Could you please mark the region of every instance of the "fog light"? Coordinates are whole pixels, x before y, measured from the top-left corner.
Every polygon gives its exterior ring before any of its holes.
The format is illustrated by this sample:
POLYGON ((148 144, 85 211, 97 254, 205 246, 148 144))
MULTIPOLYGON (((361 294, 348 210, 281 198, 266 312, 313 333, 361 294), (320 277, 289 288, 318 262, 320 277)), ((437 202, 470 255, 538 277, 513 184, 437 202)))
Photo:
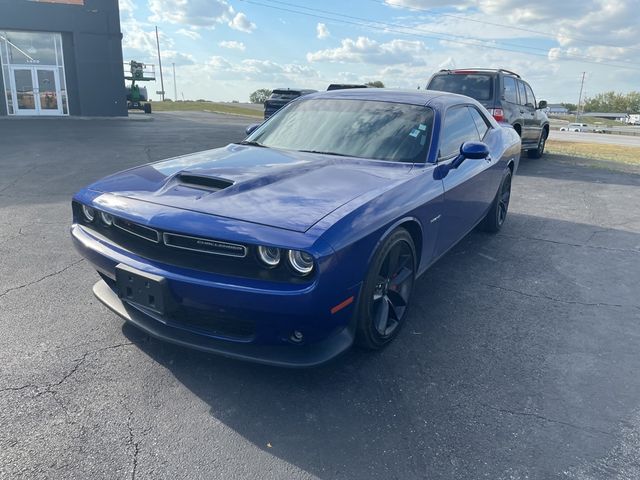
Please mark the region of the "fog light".
POLYGON ((101 212, 100 215, 102 220, 105 225, 110 226, 113 224, 113 216, 110 214, 103 212, 101 212))
POLYGON ((83 204, 82 209, 83 214, 87 220, 90 222, 93 222, 95 218, 95 210, 91 207, 84 205, 83 204))
POLYGON ((298 343, 302 342, 303 338, 303 336, 302 332, 296 330, 294 331, 293 331, 290 337, 290 340, 293 342, 298 343))

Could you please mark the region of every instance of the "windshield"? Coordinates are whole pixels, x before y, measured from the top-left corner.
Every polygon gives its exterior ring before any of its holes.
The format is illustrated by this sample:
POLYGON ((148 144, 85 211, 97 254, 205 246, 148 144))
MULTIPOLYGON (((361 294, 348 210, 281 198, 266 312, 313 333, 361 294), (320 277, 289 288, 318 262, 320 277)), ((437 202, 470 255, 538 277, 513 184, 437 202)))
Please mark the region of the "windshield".
POLYGON ((322 99, 296 101, 287 106, 254 133, 247 138, 246 142, 255 142, 266 147, 289 150, 304 151, 381 160, 416 163, 425 161, 430 142, 433 119, 433 112, 430 108, 422 106, 375 101, 322 99))
POLYGON ((479 74, 445 74, 435 76, 429 84, 428 89, 441 91, 465 95, 480 101, 490 100, 492 97, 492 76, 479 74))

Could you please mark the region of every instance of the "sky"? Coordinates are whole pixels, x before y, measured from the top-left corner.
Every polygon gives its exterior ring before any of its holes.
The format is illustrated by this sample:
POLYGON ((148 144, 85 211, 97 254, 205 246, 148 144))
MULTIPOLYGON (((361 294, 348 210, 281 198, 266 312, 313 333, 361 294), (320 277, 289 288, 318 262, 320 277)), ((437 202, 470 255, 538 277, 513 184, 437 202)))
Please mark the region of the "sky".
MULTIPOLYGON (((283 87, 325 90, 330 83, 359 83, 377 80, 392 88, 423 88, 433 73, 444 68, 503 68, 517 72, 531 84, 537 97, 551 102, 578 102, 582 72, 586 73, 583 95, 590 96, 609 90, 624 92, 640 89, 640 0, 451 0, 325 0, 321 2, 300 0, 119 0, 125 61, 134 60, 157 65, 155 26, 159 28, 166 96, 174 98, 172 62, 175 66, 178 98, 246 102, 253 91, 260 88, 273 89, 283 87)), ((159 82, 148 91, 161 90, 159 82)))

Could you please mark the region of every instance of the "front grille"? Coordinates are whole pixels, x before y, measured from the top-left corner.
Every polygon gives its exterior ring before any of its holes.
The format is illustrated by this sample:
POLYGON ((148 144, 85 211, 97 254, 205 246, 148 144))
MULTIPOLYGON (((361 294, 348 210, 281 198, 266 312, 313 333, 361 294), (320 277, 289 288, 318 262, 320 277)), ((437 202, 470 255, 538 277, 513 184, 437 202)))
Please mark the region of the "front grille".
POLYGON ((226 317, 217 313, 185 307, 182 307, 169 318, 169 323, 181 327, 186 328, 195 332, 210 335, 227 337, 236 339, 249 340, 255 335, 255 326, 254 322, 230 317, 226 317))
POLYGON ((244 258, 247 254, 247 248, 242 245, 210 239, 171 233, 163 233, 163 241, 167 246, 195 252, 201 252, 211 254, 244 258))
POLYGON ((284 282, 292 284, 303 285, 313 281, 313 276, 301 277, 294 275, 283 261, 277 268, 267 269, 258 260, 255 246, 238 244, 207 238, 189 236, 172 232, 161 231, 114 216, 114 226, 108 228, 97 215, 93 222, 89 222, 82 216, 79 203, 73 202, 74 219, 92 234, 102 237, 120 247, 142 258, 161 264, 177 266, 200 271, 220 274, 232 277, 249 278, 266 281, 284 282))
POLYGON ((154 229, 120 218, 114 217, 113 221, 113 225, 131 234, 147 240, 151 241, 155 243, 159 243, 160 239, 160 235, 158 231, 154 229))

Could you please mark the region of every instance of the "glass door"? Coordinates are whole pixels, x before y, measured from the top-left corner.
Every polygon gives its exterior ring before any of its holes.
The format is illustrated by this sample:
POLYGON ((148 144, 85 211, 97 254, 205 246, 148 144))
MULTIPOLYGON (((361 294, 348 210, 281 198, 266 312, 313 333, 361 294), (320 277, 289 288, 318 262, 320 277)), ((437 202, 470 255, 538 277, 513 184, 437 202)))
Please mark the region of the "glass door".
POLYGON ((21 115, 63 115, 58 73, 57 69, 52 67, 39 67, 11 67, 12 94, 15 99, 16 114, 21 115))
POLYGON ((36 104, 36 94, 34 86, 33 72, 33 68, 29 67, 23 68, 11 68, 11 79, 15 109, 17 114, 30 115, 38 115, 36 104))
POLYGON ((62 104, 57 69, 53 68, 39 67, 34 67, 36 84, 38 113, 41 115, 62 115, 62 104))

